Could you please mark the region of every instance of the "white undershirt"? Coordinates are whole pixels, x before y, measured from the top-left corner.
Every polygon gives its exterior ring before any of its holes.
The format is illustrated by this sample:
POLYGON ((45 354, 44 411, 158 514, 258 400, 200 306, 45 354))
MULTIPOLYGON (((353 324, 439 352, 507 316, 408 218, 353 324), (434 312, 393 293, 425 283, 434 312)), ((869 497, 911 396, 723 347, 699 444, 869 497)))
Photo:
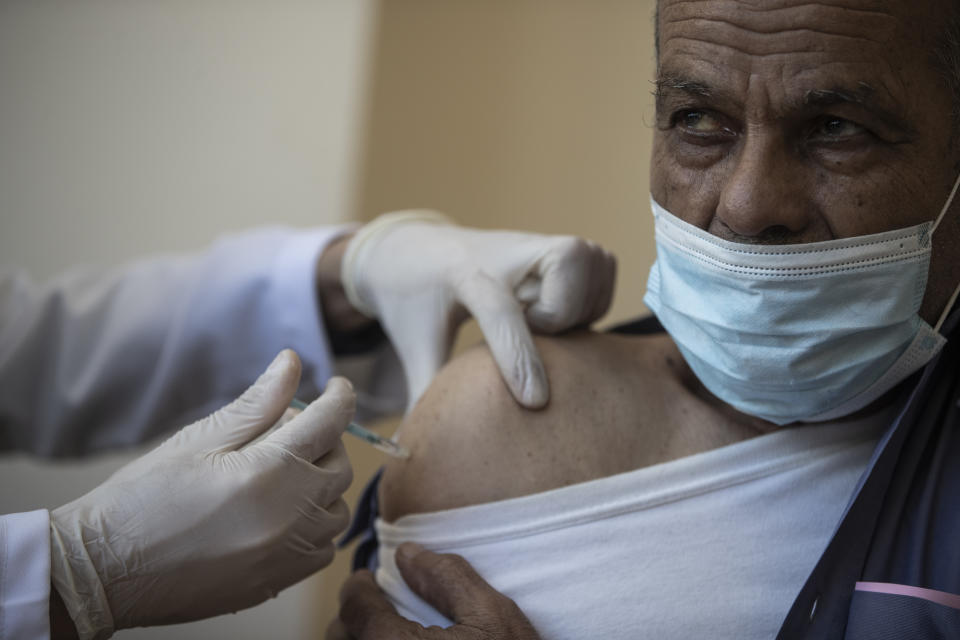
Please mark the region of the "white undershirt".
POLYGON ((415 541, 432 550, 463 555, 491 585, 515 600, 545 639, 622 638, 708 638, 769 639, 775 637, 784 617, 829 540, 890 416, 886 413, 858 423, 787 428, 726 447, 626 473, 532 495, 468 507, 402 517, 392 524, 377 520, 380 567, 375 577, 402 615, 428 625, 450 626, 451 622, 414 595, 399 576, 393 553, 402 541, 415 541))

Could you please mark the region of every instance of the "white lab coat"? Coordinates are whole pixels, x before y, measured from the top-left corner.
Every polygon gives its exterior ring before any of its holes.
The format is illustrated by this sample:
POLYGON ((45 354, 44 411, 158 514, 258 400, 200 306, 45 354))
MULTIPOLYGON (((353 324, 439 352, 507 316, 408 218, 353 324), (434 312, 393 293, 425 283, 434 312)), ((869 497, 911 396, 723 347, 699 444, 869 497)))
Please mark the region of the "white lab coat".
MULTIPOLYGON (((46 456, 69 456, 138 443, 211 412, 239 395, 284 347, 296 349, 304 364, 300 398, 317 396, 332 372, 332 357, 315 299, 314 264, 320 252, 343 228, 309 230, 263 229, 223 238, 202 255, 153 258, 103 275, 76 271, 42 287, 31 282, 21 273, 0 270, 0 450, 20 450, 46 456)), ((42 510, 0 517, 0 640, 49 637, 48 605, 50 590, 49 512, 42 510)))

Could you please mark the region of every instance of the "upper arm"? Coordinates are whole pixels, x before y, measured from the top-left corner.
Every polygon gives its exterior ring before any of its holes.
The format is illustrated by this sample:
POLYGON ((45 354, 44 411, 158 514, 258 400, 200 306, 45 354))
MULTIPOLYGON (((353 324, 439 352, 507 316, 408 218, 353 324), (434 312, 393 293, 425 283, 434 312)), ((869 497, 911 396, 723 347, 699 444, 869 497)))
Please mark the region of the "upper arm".
POLYGON ((565 338, 535 338, 549 378, 552 398, 545 408, 535 411, 524 409, 511 397, 488 350, 482 346, 470 350, 445 366, 400 428, 399 441, 411 451, 410 459, 389 461, 380 486, 380 513, 388 522, 407 514, 441 510, 520 496, 614 473, 633 464, 617 455, 616 431, 631 419, 629 386, 617 362, 618 350, 609 348, 605 337, 581 332, 565 338))
POLYGON ((499 377, 491 355, 485 348, 476 347, 455 359, 441 370, 429 388, 403 422, 398 432, 398 440, 412 453, 408 459, 388 461, 381 485, 380 507, 382 516, 391 521, 407 513, 433 511, 485 501, 485 497, 496 494, 496 475, 483 472, 498 466, 491 458, 497 456, 506 431, 522 421, 522 416, 499 377), (491 424, 498 428, 485 428, 491 424))

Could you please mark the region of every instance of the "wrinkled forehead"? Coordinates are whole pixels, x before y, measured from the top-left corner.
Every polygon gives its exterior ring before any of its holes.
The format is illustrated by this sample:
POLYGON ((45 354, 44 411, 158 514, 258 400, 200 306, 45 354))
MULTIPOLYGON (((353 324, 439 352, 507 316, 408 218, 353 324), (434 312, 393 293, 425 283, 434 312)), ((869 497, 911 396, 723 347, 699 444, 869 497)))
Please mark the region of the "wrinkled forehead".
POLYGON ((836 86, 865 87, 890 101, 910 103, 919 101, 935 77, 932 51, 943 12, 934 11, 940 0, 912 2, 905 0, 827 0, 819 3, 802 0, 660 0, 658 7, 659 74, 721 88, 728 93, 745 95, 756 86, 772 104, 796 97, 791 95, 836 86))

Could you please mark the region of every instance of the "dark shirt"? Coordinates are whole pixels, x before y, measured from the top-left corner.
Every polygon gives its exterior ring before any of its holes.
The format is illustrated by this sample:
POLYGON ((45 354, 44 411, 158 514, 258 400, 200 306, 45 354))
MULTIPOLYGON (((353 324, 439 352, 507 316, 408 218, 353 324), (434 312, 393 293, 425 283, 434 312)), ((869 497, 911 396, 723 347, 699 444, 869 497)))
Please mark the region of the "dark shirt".
POLYGON ((927 639, 960 637, 960 412, 960 310, 954 309, 941 331, 949 340, 938 356, 900 386, 902 409, 881 439, 831 541, 798 596, 781 629, 778 639, 856 640, 894 638, 927 639), (863 582, 881 583, 880 592, 864 590, 863 582), (909 587, 941 592, 928 594, 909 587))

